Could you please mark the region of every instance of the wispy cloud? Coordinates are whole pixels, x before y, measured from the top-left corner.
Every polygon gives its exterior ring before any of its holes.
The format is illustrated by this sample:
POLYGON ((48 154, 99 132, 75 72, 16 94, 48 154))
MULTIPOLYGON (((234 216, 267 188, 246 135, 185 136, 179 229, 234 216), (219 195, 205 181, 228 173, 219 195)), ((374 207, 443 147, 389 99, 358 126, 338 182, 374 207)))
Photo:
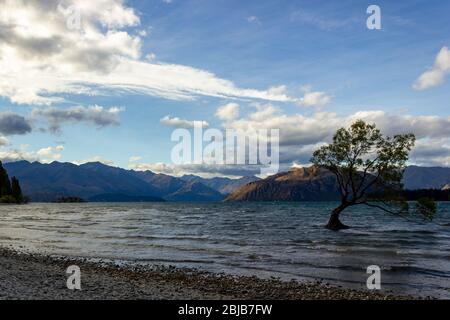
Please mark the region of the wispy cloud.
POLYGON ((209 127, 209 123, 205 121, 192 121, 183 119, 176 117, 165 116, 164 118, 160 119, 161 123, 167 126, 178 128, 182 128, 189 129, 194 128, 195 123, 201 123, 203 128, 205 128, 209 127))
POLYGON ((143 60, 141 51, 142 43, 139 34, 129 32, 140 26, 140 18, 134 10, 126 6, 122 0, 83 1, 71 0, 62 1, 64 9, 73 7, 79 11, 82 23, 78 26, 68 26, 71 12, 65 13, 61 8, 60 1, 55 0, 30 2, 7 0, 1 0, 2 11, 8 15, 0 15, 0 53, 0 96, 7 97, 13 102, 23 104, 52 104, 64 100, 63 94, 81 94, 88 95, 109 94, 111 90, 115 92, 142 94, 176 100, 191 100, 201 96, 267 100, 274 101, 293 101, 294 99, 284 94, 278 94, 264 90, 241 88, 231 81, 222 78, 208 71, 188 66, 143 60))
POLYGON ((300 10, 293 11, 290 16, 290 20, 293 22, 296 22, 315 27, 325 31, 329 31, 333 29, 337 29, 350 26, 351 24, 355 23, 355 19, 353 18, 338 19, 330 16, 326 16, 321 13, 305 9, 298 9, 300 10))
POLYGON ((239 115, 239 110, 240 108, 239 104, 235 103, 228 103, 228 104, 221 106, 217 109, 215 114, 218 118, 222 120, 229 121, 236 119, 239 115))
POLYGON ((245 19, 250 23, 261 24, 261 23, 260 19, 256 16, 252 15, 253 16, 249 16, 245 19))

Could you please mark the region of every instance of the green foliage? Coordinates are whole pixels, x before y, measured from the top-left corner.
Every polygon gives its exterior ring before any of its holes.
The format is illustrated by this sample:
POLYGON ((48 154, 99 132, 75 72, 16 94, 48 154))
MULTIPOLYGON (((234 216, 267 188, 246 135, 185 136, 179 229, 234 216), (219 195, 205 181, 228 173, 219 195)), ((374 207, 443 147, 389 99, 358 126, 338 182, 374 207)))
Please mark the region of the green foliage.
POLYGON ((436 202, 432 199, 428 198, 421 198, 419 199, 418 199, 416 204, 417 212, 421 214, 426 220, 432 220, 434 217, 437 211, 437 206, 436 202))
POLYGON ((15 198, 17 203, 22 203, 23 201, 23 196, 21 188, 18 180, 16 177, 12 177, 11 182, 11 190, 12 190, 11 194, 13 198, 15 198))
POLYGON ((415 142, 415 136, 411 134, 397 135, 392 138, 382 135, 379 129, 373 124, 368 124, 359 119, 347 129, 343 128, 339 129, 334 136, 332 143, 315 151, 311 160, 315 164, 329 170, 335 174, 339 184, 343 200, 348 201, 362 200, 370 189, 379 188, 381 184, 385 187, 400 188, 403 172, 409 153, 415 142))
POLYGON ((9 178, 9 177, 6 171, 3 167, 2 163, 0 161, 0 196, 5 195, 10 195, 12 191, 11 188, 11 184, 9 178))
POLYGON ((0 160, 0 203, 18 203, 18 204, 27 202, 29 200, 23 196, 19 181, 16 177, 12 177, 11 182, 8 175, 0 160))
POLYGON ((0 197, 0 203, 7 204, 12 204, 17 203, 17 200, 11 195, 5 195, 0 197))
MULTIPOLYGON (((380 209, 393 214, 403 215, 409 212, 410 207, 407 201, 400 197, 394 197, 403 187, 401 181, 409 154, 415 143, 415 135, 411 133, 396 135, 392 137, 384 136, 374 124, 369 124, 359 119, 348 128, 338 129, 331 144, 322 147, 314 152, 311 162, 318 166, 328 169, 335 175, 340 190, 342 206, 346 207, 362 204, 380 209)), ((429 219, 433 218, 433 201, 429 200, 417 206, 418 211, 429 219)))

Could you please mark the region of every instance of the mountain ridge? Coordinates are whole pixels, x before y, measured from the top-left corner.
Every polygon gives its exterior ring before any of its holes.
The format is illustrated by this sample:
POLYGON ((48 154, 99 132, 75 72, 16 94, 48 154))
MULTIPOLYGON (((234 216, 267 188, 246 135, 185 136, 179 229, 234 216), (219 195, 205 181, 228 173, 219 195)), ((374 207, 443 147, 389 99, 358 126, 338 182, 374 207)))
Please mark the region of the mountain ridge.
POLYGON ((5 167, 11 175, 18 177, 22 181, 24 192, 32 201, 43 202, 52 202, 61 197, 79 197, 88 201, 99 201, 99 199, 108 199, 112 201, 116 199, 138 199, 152 201, 218 201, 223 200, 224 194, 202 183, 200 177, 199 181, 186 181, 180 178, 168 175, 155 173, 151 171, 135 171, 107 165, 100 162, 91 162, 79 165, 71 163, 55 161, 50 163, 31 162, 24 160, 5 163, 5 167))
MULTIPOLYGON (((9 174, 20 179, 24 194, 29 196, 32 201, 52 202, 61 197, 75 196, 90 201, 99 201, 99 199, 136 199, 152 201, 219 201, 225 198, 246 201, 280 201, 337 200, 336 183, 331 175, 317 169, 315 173, 308 168, 298 168, 263 179, 254 176, 232 179, 224 177, 204 178, 193 175, 188 175, 177 177, 150 171, 135 171, 107 165, 100 162, 91 162, 80 165, 55 161, 51 163, 21 161, 3 163, 9 174), (318 177, 313 176, 318 173, 318 177)), ((405 189, 444 189, 450 187, 450 168, 442 167, 426 167, 410 166, 405 170, 404 181, 405 189)))
POLYGON ((249 183, 237 189, 224 200, 227 201, 335 201, 339 199, 338 185, 334 176, 330 171, 313 166, 308 168, 295 168, 285 172, 279 173, 261 180, 249 183))
MULTIPOLYGON (((240 187, 227 197, 224 201, 329 201, 331 200, 336 201, 340 199, 337 182, 333 174, 329 171, 312 166, 308 168, 295 168, 288 171, 276 174, 265 179, 249 183, 240 187)), ((411 166, 405 169, 403 181, 405 190, 433 189, 440 190, 445 190, 450 187, 450 168, 440 167, 425 167, 411 166)))

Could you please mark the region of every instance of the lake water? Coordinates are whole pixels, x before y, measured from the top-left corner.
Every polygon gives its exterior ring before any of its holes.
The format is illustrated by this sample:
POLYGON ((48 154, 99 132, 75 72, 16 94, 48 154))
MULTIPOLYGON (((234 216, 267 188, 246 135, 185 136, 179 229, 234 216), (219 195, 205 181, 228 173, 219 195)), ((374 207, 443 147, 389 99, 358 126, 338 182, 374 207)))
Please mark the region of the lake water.
MULTIPOLYGON (((107 204, 88 204, 32 204, 24 206, 0 206, 0 245, 50 254, 132 261, 153 264, 168 264, 184 267, 193 267, 209 271, 265 277, 275 276, 288 280, 292 279, 305 280, 323 279, 327 282, 360 288, 364 288, 368 275, 365 270, 370 264, 382 267, 382 289, 408 294, 431 295, 442 298, 450 298, 450 226, 406 221, 365 207, 353 208, 345 212, 342 221, 354 228, 339 232, 332 232, 323 228, 335 203, 290 203, 282 204, 260 203, 231 203, 197 204, 189 203, 107 204)), ((439 222, 448 224, 450 220, 450 203, 439 203, 439 222)))

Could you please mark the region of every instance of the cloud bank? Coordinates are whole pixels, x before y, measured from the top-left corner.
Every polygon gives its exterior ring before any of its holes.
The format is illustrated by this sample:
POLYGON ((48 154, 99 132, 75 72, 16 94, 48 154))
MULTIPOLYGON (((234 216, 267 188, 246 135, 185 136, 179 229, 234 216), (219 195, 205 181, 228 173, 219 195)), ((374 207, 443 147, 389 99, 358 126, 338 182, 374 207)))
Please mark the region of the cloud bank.
MULTIPOLYGON (((244 117, 230 121, 226 118, 223 119, 225 128, 241 130, 251 136, 252 130, 265 129, 280 129, 280 170, 286 170, 296 163, 308 164, 313 152, 323 145, 330 142, 337 129, 348 126, 355 121, 359 119, 376 124, 383 134, 392 136, 396 134, 414 133, 418 139, 417 144, 410 155, 410 163, 426 166, 450 166, 450 117, 398 115, 392 114, 379 110, 361 111, 348 115, 339 115, 335 113, 318 111, 310 115, 294 114, 283 113, 281 109, 271 104, 256 105, 255 110, 244 117)), ((145 159, 140 158, 130 163, 130 168, 138 170, 147 170, 174 175, 193 174, 205 176, 223 175, 230 176, 242 176, 259 174, 260 167, 251 165, 223 165, 191 164, 178 166, 166 163, 145 163, 145 159)))
POLYGON ((102 0, 98 1, 76 0, 48 0, 44 1, 0 0, 2 11, 0 15, 0 96, 5 97, 18 104, 36 104, 47 105, 63 101, 63 94, 80 94, 91 95, 108 94, 112 89, 116 92, 142 94, 176 100, 191 100, 201 96, 278 101, 292 101, 296 100, 281 92, 239 87, 229 80, 223 79, 211 72, 182 65, 153 62, 142 59, 142 42, 139 32, 133 33, 140 25, 140 19, 137 13, 121 0, 102 0))

